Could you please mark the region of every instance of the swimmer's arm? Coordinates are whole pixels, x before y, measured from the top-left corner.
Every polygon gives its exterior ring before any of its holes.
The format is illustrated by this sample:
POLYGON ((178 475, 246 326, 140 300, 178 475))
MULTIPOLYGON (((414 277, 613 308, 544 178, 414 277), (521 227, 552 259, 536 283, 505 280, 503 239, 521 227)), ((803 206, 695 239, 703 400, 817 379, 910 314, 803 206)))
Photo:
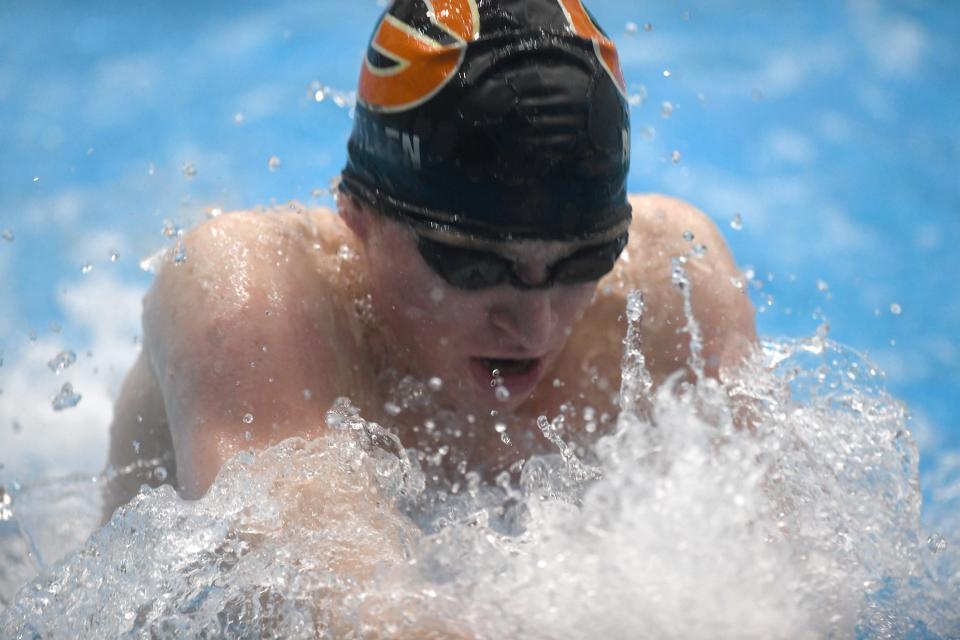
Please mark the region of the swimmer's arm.
POLYGON ((665 195, 631 196, 634 213, 630 244, 631 260, 626 278, 635 282, 645 295, 645 312, 642 332, 645 345, 649 345, 648 365, 660 381, 670 373, 686 366, 689 358, 689 336, 685 330, 687 321, 683 308, 683 297, 672 282, 672 257, 690 254, 695 245, 704 245, 706 250, 702 257, 689 257, 684 266, 691 285, 691 300, 693 312, 703 334, 703 353, 706 375, 717 378, 733 371, 756 346, 755 311, 743 285, 743 278, 720 231, 706 215, 688 203, 665 195), (684 238, 685 231, 694 234, 690 242, 684 238))
POLYGON ((315 297, 288 262, 300 259, 295 241, 285 238, 283 227, 269 216, 230 213, 203 224, 184 236, 186 261, 176 265, 167 257, 144 304, 144 340, 162 396, 176 458, 179 488, 183 496, 196 499, 205 493, 225 460, 241 450, 263 448, 292 435, 310 436, 311 428, 321 425, 326 408, 332 402, 328 354, 329 348, 311 326, 306 326, 300 305, 308 304, 315 297))

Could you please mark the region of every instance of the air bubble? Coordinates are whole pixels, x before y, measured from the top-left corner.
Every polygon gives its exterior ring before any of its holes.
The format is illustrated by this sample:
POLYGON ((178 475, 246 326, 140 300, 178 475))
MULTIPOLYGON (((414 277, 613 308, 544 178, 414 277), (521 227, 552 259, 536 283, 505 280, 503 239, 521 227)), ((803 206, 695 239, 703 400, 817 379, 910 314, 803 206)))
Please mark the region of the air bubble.
POLYGON ((692 232, 688 230, 683 232, 682 236, 685 241, 690 242, 695 238, 695 236, 692 232))
POLYGON ((495 388, 495 396, 498 401, 503 402, 507 402, 510 398, 510 391, 504 386, 500 385, 495 388))
POLYGON ((829 286, 828 283, 823 280, 817 280, 816 284, 817 290, 821 292, 825 292, 829 290, 829 286))
POLYGON ((120 257, 120 255, 118 251, 114 249, 112 249, 109 253, 109 258, 110 262, 114 263, 118 261, 120 257))
POLYGON ((168 474, 167 469, 162 466, 158 466, 154 471, 154 476, 158 482, 163 482, 167 480, 168 474))
POLYGON ((238 112, 234 114, 233 118, 233 122, 237 125, 243 124, 245 117, 243 113, 242 112, 238 112))
POLYGON ((730 226, 733 230, 738 231, 742 231, 743 227, 742 217, 740 213, 735 213, 733 218, 730 222, 730 226))
POLYGON ((436 376, 432 376, 428 381, 428 388, 432 391, 436 392, 440 391, 443 387, 443 380, 436 376))
POLYGON ((0 238, 6 242, 13 242, 15 238, 13 231, 9 229, 4 229, 0 234, 0 238))
POLYGON ((274 155, 269 158, 268 163, 268 167, 270 172, 274 172, 278 170, 281 165, 281 161, 279 157, 274 155))
POLYGON ((674 111, 674 105, 669 101, 663 101, 661 104, 661 117, 666 119, 671 117, 674 111))
POLYGON ((896 303, 892 303, 889 308, 890 312, 894 315, 899 315, 902 313, 902 309, 900 305, 896 303))
POLYGON ((678 150, 674 150, 671 154, 671 159, 672 163, 677 164, 681 161, 681 152, 678 150))
POLYGON ((643 25, 643 28, 645 32, 651 32, 653 29, 653 24, 648 22, 643 25))
POLYGON ((87 275, 93 271, 93 263, 87 262, 81 265, 81 275, 87 275))
POLYGON ((634 22, 631 21, 626 23, 625 28, 626 33, 630 35, 635 35, 638 31, 638 25, 634 22))
POLYGON ((242 420, 244 424, 249 424, 253 423, 254 419, 254 418, 253 414, 249 413, 247 413, 243 416, 242 420))
POLYGON ((187 180, 193 180, 197 174, 197 171, 195 167, 192 163, 187 162, 182 166, 181 171, 184 176, 187 180))

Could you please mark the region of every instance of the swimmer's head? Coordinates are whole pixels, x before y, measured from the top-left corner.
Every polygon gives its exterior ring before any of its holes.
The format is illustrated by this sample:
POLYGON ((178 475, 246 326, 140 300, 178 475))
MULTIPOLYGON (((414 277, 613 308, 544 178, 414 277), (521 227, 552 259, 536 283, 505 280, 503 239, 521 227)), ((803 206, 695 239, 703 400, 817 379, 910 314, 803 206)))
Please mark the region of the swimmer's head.
POLYGON ((585 240, 615 237, 623 233, 631 220, 625 182, 629 163, 629 122, 624 83, 614 45, 598 27, 579 0, 395 0, 379 22, 370 43, 360 77, 354 128, 348 144, 349 157, 340 188, 383 212, 433 229, 497 241, 526 239, 585 240))

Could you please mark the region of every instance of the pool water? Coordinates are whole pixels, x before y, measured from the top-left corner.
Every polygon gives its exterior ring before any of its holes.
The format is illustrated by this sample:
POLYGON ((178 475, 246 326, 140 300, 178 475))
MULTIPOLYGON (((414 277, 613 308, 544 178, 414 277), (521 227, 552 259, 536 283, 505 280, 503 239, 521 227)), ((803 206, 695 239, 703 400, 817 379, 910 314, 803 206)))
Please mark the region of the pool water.
MULTIPOLYGON (((849 359, 878 372, 854 384, 880 385, 877 413, 817 414, 818 394, 796 400, 816 417, 771 416, 769 434, 793 432, 799 421, 803 449, 852 455, 841 441, 881 454, 883 482, 840 476, 822 526, 818 515, 797 507, 787 533, 773 523, 763 501, 822 490, 810 469, 784 461, 767 446, 734 438, 732 457, 758 454, 795 486, 760 489, 753 474, 732 482, 742 511, 709 511, 720 500, 689 469, 726 481, 742 470, 735 461, 696 458, 710 437, 668 398, 662 422, 678 428, 667 471, 631 442, 622 461, 595 442, 580 453, 592 453, 605 478, 590 486, 561 486, 548 499, 548 515, 484 543, 506 524, 460 524, 427 534, 453 538, 438 547, 450 554, 490 544, 490 554, 470 554, 462 573, 443 581, 445 568, 391 577, 422 610, 445 621, 452 600, 472 596, 469 624, 498 638, 520 630, 520 615, 545 637, 563 637, 562 629, 609 629, 612 638, 642 621, 653 635, 693 634, 710 620, 734 620, 747 600, 761 597, 780 618, 750 609, 758 635, 793 637, 867 633, 884 625, 884 614, 898 613, 892 636, 955 633, 956 614, 960 432, 960 11, 945 3, 587 3, 618 45, 632 98, 632 191, 662 191, 690 200, 712 215, 749 276, 761 335, 808 338, 827 325, 843 364, 801 362, 801 372, 823 365, 846 376, 849 359), (555 572, 553 554, 586 553, 600 544, 582 531, 607 532, 609 552, 555 572), (635 619, 610 614, 635 606, 631 594, 666 603, 637 609, 635 619), (869 504, 879 530, 853 531, 866 522, 848 514, 869 504), (589 585, 594 595, 572 607, 574 585, 589 585), (837 575, 865 577, 859 588, 839 583, 837 575), (818 622, 809 612, 828 609, 840 618, 818 622), (667 550, 664 540, 686 542, 694 551, 667 550), (867 486, 882 507, 856 497, 867 486), (737 570, 767 589, 737 583, 737 570), (717 554, 698 533, 716 533, 717 554), (485 581, 504 580, 503 590, 484 591, 485 581)), ((195 3, 9 3, 0 8, 0 607, 14 601, 14 590, 85 542, 96 526, 96 487, 89 479, 103 468, 112 400, 139 347, 139 302, 151 279, 140 259, 177 242, 175 232, 221 210, 296 201, 330 206, 329 183, 344 162, 352 92, 370 29, 382 8, 375 2, 264 2, 209 8, 195 3)), ((211 585, 218 546, 260 525, 226 496, 247 472, 269 484, 271 463, 294 456, 306 475, 319 453, 282 450, 222 478, 223 499, 191 507, 164 492, 147 495, 128 515, 159 541, 175 535, 177 516, 190 513, 178 543, 214 553, 195 568, 170 573, 182 582, 168 585, 173 603, 142 614, 146 630, 211 585)), ((93 615, 99 595, 83 595, 75 576, 105 569, 96 557, 123 557, 131 544, 118 525, 100 532, 52 578, 93 615)), ((256 547, 278 557, 322 533, 307 526, 256 547)), ((359 606, 351 589, 314 575, 308 588, 359 606)), ((142 608, 141 576, 101 578, 142 608)), ((144 560, 143 571, 197 558, 174 553, 144 560)), ((462 512, 494 511, 504 502, 495 490, 462 512)), ((92 630, 133 629, 134 620, 94 618, 92 630)), ((400 554, 431 566, 444 563, 413 543, 400 554)), ((529 489, 511 501, 537 513, 540 489, 529 489)), ((261 565, 229 583, 242 600, 261 565)), ((204 611, 222 612, 227 592, 212 598, 204 611)), ((316 615, 290 606, 308 628, 316 615)), ((42 608, 43 619, 55 626, 61 613, 42 608)), ((20 596, 24 606, 40 606, 32 593, 20 596)), ((379 594, 396 595, 385 577, 379 594)))

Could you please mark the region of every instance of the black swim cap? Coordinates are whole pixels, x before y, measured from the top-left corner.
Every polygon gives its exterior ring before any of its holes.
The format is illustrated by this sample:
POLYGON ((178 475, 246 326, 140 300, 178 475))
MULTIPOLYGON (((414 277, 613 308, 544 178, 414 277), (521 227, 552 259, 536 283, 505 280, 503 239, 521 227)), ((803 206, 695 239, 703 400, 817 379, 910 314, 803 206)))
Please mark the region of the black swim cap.
POLYGON ((371 40, 360 77, 354 126, 348 145, 349 158, 340 183, 347 192, 371 202, 380 202, 397 214, 441 228, 497 240, 530 238, 570 240, 603 234, 630 223, 625 181, 629 163, 629 119, 623 78, 614 46, 578 0, 395 0, 382 17, 371 40))

